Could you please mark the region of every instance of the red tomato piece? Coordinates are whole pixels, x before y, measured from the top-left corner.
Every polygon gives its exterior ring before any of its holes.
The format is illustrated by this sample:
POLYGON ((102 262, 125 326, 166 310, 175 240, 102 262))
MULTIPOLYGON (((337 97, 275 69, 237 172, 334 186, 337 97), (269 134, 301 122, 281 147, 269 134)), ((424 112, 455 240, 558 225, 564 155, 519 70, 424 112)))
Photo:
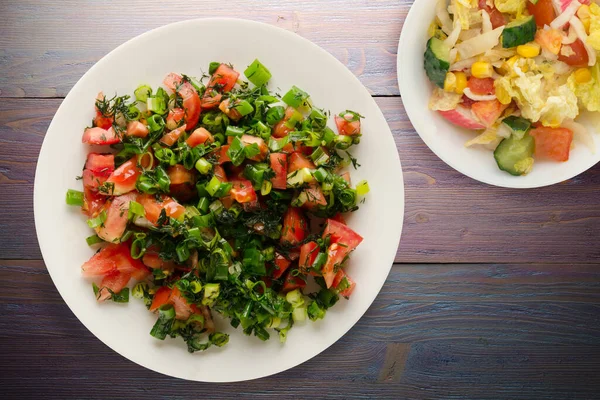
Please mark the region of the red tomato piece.
POLYGON ((492 126, 501 115, 507 106, 502 104, 498 100, 494 99, 495 100, 481 101, 475 102, 472 106, 472 111, 475 116, 487 127, 492 126))
POLYGON ((117 271, 129 274, 136 280, 142 280, 150 273, 141 261, 132 258, 129 247, 123 243, 117 244, 110 244, 104 247, 82 266, 83 276, 88 277, 93 277, 105 275, 117 271))
POLYGON ((114 155, 108 154, 89 153, 86 162, 82 176, 83 180, 83 186, 95 190, 104 183, 113 172, 115 168, 114 163, 114 155))
POLYGON ((128 222, 128 217, 129 203, 137 198, 135 193, 128 193, 124 195, 114 197, 105 203, 104 210, 106 213, 106 219, 103 224, 95 229, 99 237, 108 242, 118 242, 124 233, 128 222))
MULTIPOLYGON (((526 2, 529 13, 534 16, 536 24, 539 28, 543 28, 545 24, 548 25, 556 18, 556 15, 552 0, 538 0, 536 4, 534 4, 530 1, 526 2)), ((480 0, 481 2, 486 0, 480 0)))
POLYGON ((149 309, 151 311, 156 311, 160 307, 166 304, 169 304, 169 300, 171 295, 172 290, 166 286, 161 286, 155 293, 151 305, 149 309))
POLYGON ((161 195, 139 194, 136 201, 144 207, 145 213, 145 218, 152 223, 156 224, 160 215, 162 210, 164 209, 167 217, 171 217, 176 219, 182 216, 185 212, 185 208, 176 201, 170 197, 165 195, 161 195))
POLYGON ((331 219, 338 222, 344 225, 346 225, 346 222, 344 217, 343 214, 339 213, 338 213, 331 219))
POLYGON ((222 95, 215 90, 213 89, 207 88, 205 92, 201 101, 201 107, 204 109, 211 109, 216 107, 220 104, 222 97, 222 95))
POLYGON ((272 136, 276 138, 281 138, 286 136, 291 132, 295 130, 295 129, 290 127, 287 125, 287 121, 283 120, 281 120, 274 125, 272 131, 272 136))
POLYGON ((296 289, 301 289, 305 287, 306 286, 306 282, 302 277, 298 276, 293 276, 289 271, 284 281, 284 284, 282 290, 283 294, 296 289))
POLYGON ((231 180, 232 187, 230 191, 230 196, 239 203, 244 203, 253 202, 257 200, 257 196, 252 184, 249 180, 231 180))
POLYGON ((302 245, 300 249, 299 262, 299 268, 303 273, 307 273, 313 264, 319 252, 319 247, 317 243, 312 241, 302 245))
POLYGON ((112 127, 113 119, 112 117, 108 117, 104 116, 101 112, 97 110, 96 116, 94 119, 94 123, 95 127, 99 127, 99 128, 107 130, 111 128, 112 127))
POLYGON ((171 73, 165 78, 164 83, 168 88, 176 92, 183 100, 183 106, 185 113, 184 118, 186 122, 185 130, 190 130, 194 128, 198 122, 201 112, 201 101, 198 94, 190 82, 184 81, 182 77, 175 73, 171 73))
POLYGON ((82 143, 92 144, 97 145, 107 145, 119 143, 120 139, 113 128, 111 127, 108 129, 104 129, 97 127, 91 128, 86 128, 83 135, 82 139, 82 143))
POLYGON ((289 156, 288 165, 288 174, 303 168, 316 169, 316 167, 313 162, 304 155, 298 152, 294 152, 289 156))
POLYGON ((207 142, 209 143, 213 143, 214 139, 212 135, 209 131, 204 128, 199 128, 194 130, 185 142, 191 147, 195 147, 203 144, 207 142))
POLYGON ((327 219, 326 227, 323 233, 323 238, 330 237, 330 245, 327 252, 328 258, 322 269, 322 273, 328 288, 332 285, 336 274, 346 256, 352 251, 362 242, 363 238, 347 226, 331 219, 327 219))
POLYGON ((573 137, 573 133, 571 130, 564 128, 559 128, 539 127, 530 131, 530 135, 534 137, 535 141, 535 157, 554 159, 553 160, 561 162, 568 161, 573 137))
POLYGON ((254 156, 249 158, 250 160, 257 161, 261 161, 265 159, 267 155, 269 150, 267 145, 263 139, 259 137, 245 134, 241 136, 241 140, 244 144, 246 146, 254 144, 258 146, 259 150, 258 154, 254 156))
POLYGON ((235 107, 230 107, 230 99, 226 99, 220 103, 219 108, 223 113, 227 115, 227 117, 235 121, 237 121, 242 118, 242 116, 235 107))
POLYGON ((479 0, 478 3, 479 9, 486 11, 490 17, 490 20, 494 29, 501 26, 505 25, 506 23, 505 17, 503 15, 499 10, 497 10, 493 4, 489 5, 487 0, 479 0))
POLYGON ((81 209, 90 217, 96 217, 97 215, 102 209, 107 200, 107 196, 102 195, 88 187, 84 186, 84 204, 81 209))
POLYGON ((287 163, 287 155, 284 153, 270 153, 270 168, 274 171, 275 175, 271 180, 274 189, 285 190, 287 186, 287 172, 288 168, 287 163))
POLYGON ((356 284, 345 272, 343 269, 339 269, 336 275, 332 284, 332 288, 339 289, 340 283, 344 282, 344 286, 348 286, 344 289, 339 291, 339 294, 347 298, 351 295, 355 288, 356 284))
POLYGON ((143 138, 146 137, 149 133, 149 131, 146 125, 139 121, 132 121, 127 124, 126 135, 129 136, 139 137, 143 138))
POLYGON ((138 178, 142 171, 137 165, 137 158, 134 156, 120 166, 111 174, 107 180, 107 185, 104 185, 106 190, 100 190, 104 193, 115 196, 124 194, 134 190, 138 178))
POLYGON ((361 132, 361 125, 360 120, 354 121, 355 116, 349 113, 344 116, 335 115, 335 121, 338 131, 340 135, 345 135, 350 136, 359 135, 361 132))
POLYGON ((184 119, 185 115, 185 113, 184 109, 180 108, 174 108, 169 111, 169 112, 167 117, 165 126, 170 130, 174 130, 180 127, 180 122, 184 119))
POLYGON ((225 145, 218 148, 220 149, 215 150, 219 156, 218 160, 218 164, 223 164, 227 162, 231 162, 231 160, 227 153, 227 152, 230 147, 230 145, 225 145))
POLYGON ((167 168, 167 173, 169 177, 171 185, 176 185, 184 183, 192 183, 195 181, 195 177, 194 172, 187 169, 181 164, 177 164, 167 168))
POLYGON ((182 134, 186 131, 184 126, 181 127, 164 134, 162 138, 160 139, 160 143, 162 143, 169 147, 174 145, 182 134))
POLYGON ((563 45, 561 50, 558 55, 558 59, 563 62, 569 65, 574 66, 584 67, 588 65, 589 61, 589 56, 582 41, 578 39, 571 44, 567 45, 563 45), (573 53, 568 56, 565 56, 562 54, 569 46, 573 53))
POLYGON ((239 75, 239 73, 226 64, 221 64, 216 70, 213 74, 209 82, 207 87, 212 89, 216 89, 222 93, 226 93, 232 90, 237 82, 239 75))
POLYGON ((119 293, 127 284, 131 278, 130 274, 117 271, 104 276, 99 287, 98 298, 96 299, 100 302, 104 301, 110 298, 111 296, 109 289, 114 293, 119 293))
POLYGON ((187 301, 183 296, 177 286, 174 286, 171 292, 170 296, 169 301, 174 307, 176 315, 176 319, 183 320, 187 320, 192 313, 193 313, 193 309, 187 301))
POLYGON ((214 167, 214 176, 218 178, 220 182, 228 182, 228 179, 226 174, 225 171, 222 166, 218 165, 217 165, 215 166, 214 167))
POLYGON ((320 186, 315 184, 310 185, 302 191, 306 197, 303 207, 313 210, 319 206, 327 206, 327 201, 320 186))
POLYGON ((275 279, 279 279, 285 272, 289 267, 291 265, 291 261, 284 257, 284 256, 277 252, 275 252, 275 257, 274 261, 275 267, 272 274, 272 278, 275 279))
POLYGON ((280 241, 283 244, 288 244, 294 246, 298 245, 306 238, 308 230, 308 222, 302 211, 299 208, 289 207, 285 213, 283 219, 283 226, 280 241))
POLYGON ((469 78, 467 85, 471 92, 478 95, 490 95, 495 93, 494 83, 494 79, 490 78, 477 78, 473 76, 469 78))

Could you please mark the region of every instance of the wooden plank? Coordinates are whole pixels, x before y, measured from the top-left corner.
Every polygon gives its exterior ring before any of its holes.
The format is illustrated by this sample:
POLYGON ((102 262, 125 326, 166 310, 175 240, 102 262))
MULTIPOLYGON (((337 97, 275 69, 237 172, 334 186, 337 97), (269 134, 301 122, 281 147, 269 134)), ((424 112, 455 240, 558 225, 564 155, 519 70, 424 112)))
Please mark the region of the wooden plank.
MULTIPOLYGON (((29 0, 4 0, 0 5, 1 17, 0 26, 0 97, 64 97, 77 80, 97 61, 117 46, 144 32, 170 23, 188 19, 214 17, 239 17, 272 24, 297 33, 326 49, 355 73, 373 94, 387 95, 399 93, 396 78, 396 50, 401 27, 412 0, 380 0, 374 1, 314 0, 295 2, 238 0, 224 5, 220 0, 192 0, 177 4, 156 0, 134 0, 120 1, 118 7, 111 2, 83 1, 72 0, 56 2, 29 0), (36 40, 31 40, 33 32, 36 40)), ((208 40, 219 41, 217 36, 208 40)))
MULTIPOLYGON (((412 128, 399 98, 376 98, 390 124, 403 165, 405 184, 406 210, 403 234, 395 262, 460 262, 473 263, 496 262, 542 262, 573 263, 600 260, 600 246, 595 245, 595 238, 600 236, 600 165, 565 183, 539 189, 523 190, 497 188, 476 182, 451 169, 429 150, 412 128)), ((60 102, 60 99, 6 99, 0 105, 0 206, 4 213, 0 233, 0 258, 21 259, 39 259, 40 255, 33 232, 32 191, 36 159, 47 127, 60 102)))
POLYGON ((203 393, 219 393, 218 398, 296 398, 321 397, 325 391, 333 398, 420 398, 538 399, 595 398, 600 388, 596 375, 600 364, 600 345, 597 340, 600 334, 600 270, 594 265, 396 265, 374 304, 354 328, 328 350, 303 365, 269 378, 237 384, 206 384, 185 382, 150 372, 120 357, 91 335, 74 317, 58 295, 41 261, 0 261, 0 350, 5 361, 0 367, 0 387, 13 398, 29 398, 42 391, 48 399, 71 398, 74 393, 86 393, 86 398, 186 398, 203 393))

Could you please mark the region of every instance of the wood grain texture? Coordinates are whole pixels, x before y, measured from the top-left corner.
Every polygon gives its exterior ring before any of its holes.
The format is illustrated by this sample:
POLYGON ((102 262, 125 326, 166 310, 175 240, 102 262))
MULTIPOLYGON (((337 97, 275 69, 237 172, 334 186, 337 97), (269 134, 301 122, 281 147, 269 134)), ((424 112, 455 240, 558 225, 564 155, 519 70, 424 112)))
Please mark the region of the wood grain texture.
POLYGON ((44 392, 44 399, 97 398, 173 399, 196 398, 201 393, 211 393, 214 398, 307 398, 311 396, 333 398, 524 399, 590 399, 598 397, 597 371, 600 367, 600 272, 595 265, 395 265, 379 297, 358 324, 337 343, 320 355, 300 366, 269 378, 244 383, 220 385, 187 382, 166 377, 141 368, 117 355, 89 333, 70 312, 56 291, 41 261, 0 261, 0 348, 4 361, 0 366, 0 392, 2 399, 31 398, 44 392))
POLYGON ((321 46, 345 64, 373 94, 385 95, 398 94, 396 75, 396 50, 402 24, 412 1, 396 0, 313 0, 296 2, 233 0, 226 3, 216 0, 192 0, 178 3, 155 0, 95 1, 78 1, 70 0, 57 2, 29 0, 5 0, 0 3, 0 13, 3 18, 0 28, 0 97, 64 97, 77 80, 97 61, 117 46, 138 35, 154 28, 186 19, 216 17, 239 17, 267 23, 295 32, 321 46))
MULTIPOLYGON (((391 126, 403 166, 405 185, 406 209, 403 233, 396 262, 461 262, 468 263, 499 262, 539 262, 564 263, 600 261, 600 246, 590 245, 600 233, 600 165, 565 183, 545 188, 525 190, 495 188, 472 180, 451 169, 432 153, 413 130, 399 98, 376 98, 391 126)), ((34 232, 32 204, 32 193, 36 160, 46 129, 60 102, 58 99, 6 99, 0 103, 0 209, 4 210, 0 216, 0 259, 41 259, 34 232)))

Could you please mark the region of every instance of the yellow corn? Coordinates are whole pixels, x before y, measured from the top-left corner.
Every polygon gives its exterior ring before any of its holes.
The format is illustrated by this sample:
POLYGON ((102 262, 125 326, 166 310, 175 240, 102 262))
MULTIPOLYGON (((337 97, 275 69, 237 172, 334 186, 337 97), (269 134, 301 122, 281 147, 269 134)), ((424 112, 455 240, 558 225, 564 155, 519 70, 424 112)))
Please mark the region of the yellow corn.
POLYGON ((501 104, 506 105, 510 104, 512 100, 511 96, 510 95, 503 86, 495 86, 495 93, 498 100, 501 104))
POLYGON ((576 82, 579 83, 586 83, 590 81, 591 81, 592 77, 591 73, 589 69, 590 68, 578 68, 574 73, 574 77, 576 82))
POLYGON ((487 62, 482 61, 478 61, 474 63, 473 64, 471 68, 471 73, 474 77, 479 78, 487 78, 492 77, 493 73, 493 69, 491 64, 487 62))
POLYGON ((533 42, 517 46, 517 53, 521 56, 527 58, 532 58, 538 56, 540 53, 540 45, 534 42, 533 42))
POLYGON ((454 74, 456 78, 456 83, 455 92, 458 94, 463 94, 464 90, 467 86, 467 78, 465 73, 463 72, 455 72, 454 74))
POLYGON ((591 21, 590 10, 589 6, 584 4, 580 6, 576 13, 578 17, 581 21, 588 35, 590 32, 590 27, 591 21))
POLYGON ((454 73, 449 71, 446 75, 444 83, 444 90, 448 92, 454 92, 456 88, 456 77, 454 73))

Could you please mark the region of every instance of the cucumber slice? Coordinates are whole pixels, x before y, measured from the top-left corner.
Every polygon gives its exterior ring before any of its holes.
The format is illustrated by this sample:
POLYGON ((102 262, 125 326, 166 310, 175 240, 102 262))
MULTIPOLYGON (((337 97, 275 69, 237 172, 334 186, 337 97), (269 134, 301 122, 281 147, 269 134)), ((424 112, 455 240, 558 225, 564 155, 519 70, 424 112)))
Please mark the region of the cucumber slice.
POLYGON ((511 22, 507 24, 502 33, 502 48, 511 48, 528 43, 534 40, 537 27, 533 16, 529 16, 529 17, 511 22))
POLYGON ((431 37, 427 43, 427 48, 424 57, 424 67, 430 81, 437 85, 438 87, 443 88, 445 79, 450 66, 449 55, 450 50, 446 44, 441 40, 435 37, 431 37))
POLYGON ((505 171, 515 176, 521 176, 528 172, 533 162, 532 154, 534 154, 535 146, 535 142, 533 137, 529 135, 525 135, 520 139, 515 136, 517 135, 511 135, 511 137, 502 140, 494 152, 494 157, 500 170, 505 171))
POLYGON ((512 136, 516 136, 517 139, 522 139, 529 130, 531 126, 531 122, 525 118, 513 116, 510 116, 501 121, 505 124, 510 128, 512 132, 512 136))

